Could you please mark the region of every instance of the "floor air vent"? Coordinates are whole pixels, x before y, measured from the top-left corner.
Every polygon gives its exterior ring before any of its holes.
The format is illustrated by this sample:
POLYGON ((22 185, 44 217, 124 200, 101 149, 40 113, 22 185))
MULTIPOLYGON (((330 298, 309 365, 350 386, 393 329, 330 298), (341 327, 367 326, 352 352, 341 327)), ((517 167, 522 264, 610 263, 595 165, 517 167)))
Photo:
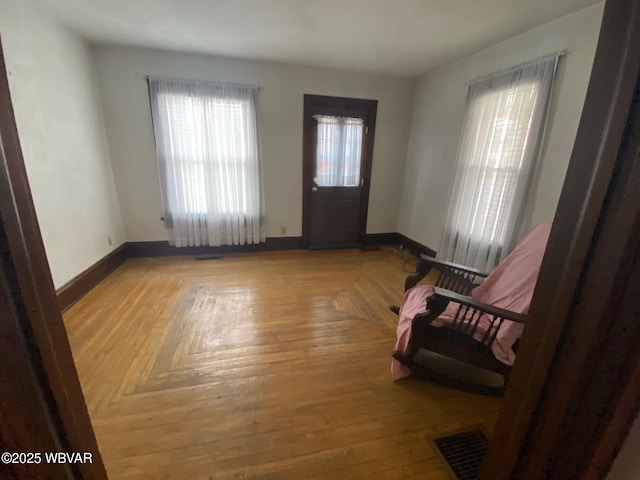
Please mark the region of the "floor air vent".
POLYGON ((441 457, 446 463, 448 469, 454 477, 460 480, 476 480, 481 465, 486 455, 489 442, 486 432, 483 426, 475 426, 463 431, 457 431, 453 433, 448 433, 443 436, 436 437, 431 439, 441 457))

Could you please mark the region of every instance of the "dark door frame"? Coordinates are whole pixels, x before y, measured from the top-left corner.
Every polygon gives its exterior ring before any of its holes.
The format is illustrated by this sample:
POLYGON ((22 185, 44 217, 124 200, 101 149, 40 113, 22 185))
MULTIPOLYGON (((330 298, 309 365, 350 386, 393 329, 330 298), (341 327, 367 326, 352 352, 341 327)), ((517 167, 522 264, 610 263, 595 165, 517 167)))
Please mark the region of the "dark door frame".
POLYGON ((9 351, 11 361, 0 363, 0 380, 9 379, 20 371, 16 384, 3 384, 0 389, 0 442, 1 450, 10 448, 15 452, 37 452, 62 451, 92 454, 92 462, 62 467, 46 463, 44 458, 37 465, 15 465, 12 473, 18 478, 68 478, 107 479, 106 473, 98 448, 77 374, 56 296, 29 187, 13 111, 2 49, 0 44, 0 234, 2 261, 0 265, 0 287, 1 331, 8 336, 1 339, 9 351))
POLYGON ((606 4, 592 72, 578 132, 523 336, 487 456, 479 478, 483 480, 604 478, 640 409, 640 202, 640 6, 637 0, 609 0, 606 4))
POLYGON ((359 227, 359 240, 362 244, 366 233, 371 176, 377 111, 377 100, 358 99, 351 98, 304 94, 303 126, 303 198, 301 247, 309 248, 311 225, 310 213, 311 207, 311 191, 313 187, 315 147, 317 139, 316 120, 312 117, 317 114, 333 114, 337 111, 346 116, 355 115, 364 116, 366 128, 363 149, 363 159, 361 167, 361 175, 364 180, 361 192, 359 227))

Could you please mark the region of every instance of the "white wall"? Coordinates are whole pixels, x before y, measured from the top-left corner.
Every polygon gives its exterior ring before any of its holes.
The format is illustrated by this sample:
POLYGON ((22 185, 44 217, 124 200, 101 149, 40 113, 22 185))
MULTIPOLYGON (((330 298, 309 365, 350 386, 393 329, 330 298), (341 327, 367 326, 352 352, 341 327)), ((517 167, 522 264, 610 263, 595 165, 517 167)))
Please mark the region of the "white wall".
POLYGON ((411 115, 414 81, 409 79, 357 73, 286 64, 235 59, 148 49, 108 46, 95 46, 95 54, 100 80, 104 111, 117 189, 122 207, 122 216, 128 241, 165 240, 167 236, 161 221, 162 209, 145 75, 156 75, 260 85, 261 127, 264 162, 267 237, 281 236, 281 227, 287 228, 285 236, 301 235, 302 209, 302 135, 303 97, 304 93, 378 99, 378 109, 367 232, 372 233, 396 231, 411 115))
POLYGON ((0 0, 0 30, 16 120, 32 194, 55 286, 60 286, 106 255, 113 248, 124 242, 124 235, 109 156, 99 97, 90 51, 84 43, 59 25, 31 0, 0 0), (107 236, 112 236, 113 247, 108 245, 107 236))
POLYGON ((640 456, 638 452, 640 448, 640 419, 636 419, 618 455, 615 459, 606 480, 632 480, 640 478, 640 456))
POLYGON ((541 26, 502 42, 471 56, 428 73, 419 80, 416 89, 410 140, 398 226, 398 231, 432 248, 438 249, 441 231, 455 174, 455 161, 466 101, 466 83, 481 75, 489 73, 523 62, 540 55, 566 49, 567 53, 561 60, 554 90, 547 131, 548 135, 542 151, 540 175, 527 224, 553 218, 575 138, 594 57, 604 4, 600 3, 541 26))

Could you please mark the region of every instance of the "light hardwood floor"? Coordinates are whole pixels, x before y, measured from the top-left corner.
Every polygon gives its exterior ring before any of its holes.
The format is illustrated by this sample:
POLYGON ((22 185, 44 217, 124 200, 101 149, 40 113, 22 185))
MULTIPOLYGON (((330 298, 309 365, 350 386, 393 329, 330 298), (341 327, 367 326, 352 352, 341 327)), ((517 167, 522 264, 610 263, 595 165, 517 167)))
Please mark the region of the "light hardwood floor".
POLYGON ((448 478, 426 439, 428 435, 482 422, 491 432, 500 406, 500 399, 464 393, 416 380, 391 382, 389 368, 397 317, 386 308, 402 296, 404 257, 388 248, 378 251, 305 251, 226 255, 220 260, 196 261, 191 257, 133 259, 125 263, 63 315, 99 446, 110 478, 116 479, 443 479, 448 478))

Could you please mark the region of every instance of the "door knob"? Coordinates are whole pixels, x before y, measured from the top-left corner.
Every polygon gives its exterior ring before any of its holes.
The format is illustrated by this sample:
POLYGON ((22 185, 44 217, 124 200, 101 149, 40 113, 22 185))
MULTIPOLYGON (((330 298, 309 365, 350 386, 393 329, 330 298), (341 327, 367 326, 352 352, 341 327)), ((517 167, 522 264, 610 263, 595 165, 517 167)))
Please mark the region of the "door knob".
POLYGON ((315 186, 313 187, 312 188, 312 192, 317 192, 318 190, 319 189, 315 186))

